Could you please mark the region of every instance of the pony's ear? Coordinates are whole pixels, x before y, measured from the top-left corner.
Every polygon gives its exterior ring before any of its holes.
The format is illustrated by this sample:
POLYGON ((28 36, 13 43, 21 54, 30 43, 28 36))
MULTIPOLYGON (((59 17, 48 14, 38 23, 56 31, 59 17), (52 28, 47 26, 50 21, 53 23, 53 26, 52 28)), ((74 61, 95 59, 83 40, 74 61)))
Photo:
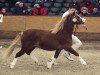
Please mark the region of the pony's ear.
POLYGON ((3 21, 3 14, 0 14, 0 23, 4 22, 3 21))

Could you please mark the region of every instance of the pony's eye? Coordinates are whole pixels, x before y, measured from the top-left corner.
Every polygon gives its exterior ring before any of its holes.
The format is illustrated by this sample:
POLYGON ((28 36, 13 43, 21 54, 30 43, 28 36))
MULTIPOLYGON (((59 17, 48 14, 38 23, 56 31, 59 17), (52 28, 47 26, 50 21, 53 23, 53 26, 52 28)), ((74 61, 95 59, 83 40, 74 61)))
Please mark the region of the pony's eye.
POLYGON ((77 19, 75 18, 74 17, 72 21, 74 22, 77 22, 77 19))

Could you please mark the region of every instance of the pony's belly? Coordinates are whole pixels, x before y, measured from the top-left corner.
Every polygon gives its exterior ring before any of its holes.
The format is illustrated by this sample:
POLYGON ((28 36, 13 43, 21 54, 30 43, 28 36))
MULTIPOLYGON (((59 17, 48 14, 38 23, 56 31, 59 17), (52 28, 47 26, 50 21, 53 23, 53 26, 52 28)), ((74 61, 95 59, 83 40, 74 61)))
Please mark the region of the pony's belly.
POLYGON ((39 45, 39 48, 44 49, 42 50, 52 51, 56 50, 56 47, 48 45, 39 45))

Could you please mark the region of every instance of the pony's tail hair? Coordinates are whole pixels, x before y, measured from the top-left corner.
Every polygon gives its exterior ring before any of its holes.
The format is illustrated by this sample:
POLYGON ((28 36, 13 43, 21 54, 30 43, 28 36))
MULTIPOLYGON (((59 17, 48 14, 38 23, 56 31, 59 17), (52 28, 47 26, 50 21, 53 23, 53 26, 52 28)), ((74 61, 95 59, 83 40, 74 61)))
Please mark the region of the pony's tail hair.
POLYGON ((20 39, 23 33, 24 32, 22 32, 18 34, 12 42, 12 43, 9 47, 9 48, 5 50, 5 52, 3 56, 3 59, 7 59, 9 56, 10 58, 10 56, 14 50, 15 46, 20 39))

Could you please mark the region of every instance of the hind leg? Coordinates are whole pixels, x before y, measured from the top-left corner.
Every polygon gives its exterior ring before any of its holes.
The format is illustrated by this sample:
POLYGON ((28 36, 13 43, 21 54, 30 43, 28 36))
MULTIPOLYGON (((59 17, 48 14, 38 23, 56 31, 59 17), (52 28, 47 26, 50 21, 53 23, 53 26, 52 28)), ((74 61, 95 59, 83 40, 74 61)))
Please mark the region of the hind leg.
POLYGON ((71 53, 75 55, 76 56, 78 56, 79 60, 81 63, 81 64, 86 65, 88 64, 84 61, 84 60, 79 54, 79 53, 74 50, 72 49, 74 48, 67 48, 69 49, 64 49, 71 53))
POLYGON ((16 55, 13 61, 10 63, 10 67, 11 69, 14 68, 15 65, 18 59, 18 57, 22 56, 25 52, 24 50, 20 50, 16 55))
POLYGON ((34 60, 36 64, 38 64, 38 60, 35 56, 32 51, 35 49, 39 49, 37 48, 33 48, 31 49, 27 52, 26 53, 28 56, 29 54, 32 59, 33 60, 34 60))

